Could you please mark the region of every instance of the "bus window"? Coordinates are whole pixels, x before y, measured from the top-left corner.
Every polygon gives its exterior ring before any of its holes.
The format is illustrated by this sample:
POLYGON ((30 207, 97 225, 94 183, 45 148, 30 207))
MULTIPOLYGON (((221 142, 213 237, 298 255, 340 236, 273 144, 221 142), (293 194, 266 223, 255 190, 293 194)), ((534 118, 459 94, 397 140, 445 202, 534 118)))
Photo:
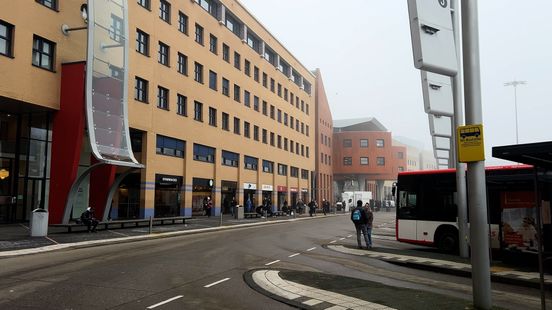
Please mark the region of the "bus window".
POLYGON ((400 191, 399 194, 399 207, 398 212, 399 218, 411 218, 415 217, 416 213, 417 200, 417 196, 415 192, 400 191))

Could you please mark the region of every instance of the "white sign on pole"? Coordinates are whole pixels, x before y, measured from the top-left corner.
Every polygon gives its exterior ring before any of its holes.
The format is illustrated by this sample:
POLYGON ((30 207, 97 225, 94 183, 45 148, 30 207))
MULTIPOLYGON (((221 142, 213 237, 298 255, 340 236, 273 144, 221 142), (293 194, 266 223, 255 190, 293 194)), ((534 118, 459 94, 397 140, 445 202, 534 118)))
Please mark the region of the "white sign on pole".
POLYGON ((458 70, 452 23, 449 0, 408 0, 408 5, 413 53, 414 63, 415 67, 422 70, 449 76, 455 76, 458 70))
POLYGON ((433 149, 436 150, 450 150, 451 148, 451 142, 450 138, 435 136, 433 136, 432 139, 433 149))
POLYGON ((421 70, 423 96, 425 112, 436 115, 454 116, 453 97, 453 92, 450 77, 421 70))
POLYGON ((447 116, 439 116, 431 114, 428 114, 430 129, 430 133, 432 136, 445 137, 450 138, 452 135, 452 118, 447 116))

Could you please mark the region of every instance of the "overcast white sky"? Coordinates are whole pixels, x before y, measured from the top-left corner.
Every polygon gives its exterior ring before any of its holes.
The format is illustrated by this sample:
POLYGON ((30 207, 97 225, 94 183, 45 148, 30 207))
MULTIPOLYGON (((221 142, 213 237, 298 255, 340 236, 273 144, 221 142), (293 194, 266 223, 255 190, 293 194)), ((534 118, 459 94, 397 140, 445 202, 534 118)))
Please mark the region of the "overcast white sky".
MULTIPOLYGON (((413 65, 407 6, 407 0, 350 0, 346 1, 324 0, 240 0, 304 65, 311 69, 320 68, 334 119, 365 117, 374 116, 395 135, 408 137, 422 142, 428 150, 432 150, 427 116, 424 111, 419 71, 413 65)), ((479 23, 483 106, 487 165, 501 163, 491 157, 491 146, 515 144, 514 91, 512 87, 503 87, 504 83, 514 79, 528 81, 527 85, 518 87, 519 143, 552 141, 552 0, 480 0, 479 5, 479 23)))

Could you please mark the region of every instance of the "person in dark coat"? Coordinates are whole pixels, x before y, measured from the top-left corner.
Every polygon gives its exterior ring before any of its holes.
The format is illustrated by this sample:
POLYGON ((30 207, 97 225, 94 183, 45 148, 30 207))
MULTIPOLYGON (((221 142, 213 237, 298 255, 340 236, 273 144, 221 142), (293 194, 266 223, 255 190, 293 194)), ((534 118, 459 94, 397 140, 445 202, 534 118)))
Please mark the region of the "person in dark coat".
POLYGON ((82 213, 80 218, 83 224, 87 226, 87 231, 90 232, 96 232, 96 228, 99 222, 95 217, 94 211, 92 207, 89 207, 82 213))
POLYGON ((368 216, 364 208, 363 209, 363 204, 362 200, 358 200, 356 208, 352 210, 351 215, 351 219, 355 226, 356 231, 357 235, 357 245, 360 250, 362 248, 361 237, 360 238, 361 232, 364 236, 364 238, 367 248, 370 249, 372 245, 368 235, 367 226, 368 220, 368 216))

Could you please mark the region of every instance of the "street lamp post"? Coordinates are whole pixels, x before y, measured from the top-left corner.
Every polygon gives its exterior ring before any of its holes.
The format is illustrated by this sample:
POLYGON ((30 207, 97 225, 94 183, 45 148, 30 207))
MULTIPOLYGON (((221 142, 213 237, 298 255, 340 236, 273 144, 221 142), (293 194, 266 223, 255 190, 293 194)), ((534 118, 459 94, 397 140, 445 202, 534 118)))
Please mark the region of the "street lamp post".
POLYGON ((504 83, 504 86, 513 86, 514 90, 514 94, 515 114, 515 119, 516 139, 516 144, 519 144, 518 131, 518 121, 517 102, 517 86, 521 85, 525 85, 528 83, 525 81, 519 81, 515 80, 513 81, 504 83))

